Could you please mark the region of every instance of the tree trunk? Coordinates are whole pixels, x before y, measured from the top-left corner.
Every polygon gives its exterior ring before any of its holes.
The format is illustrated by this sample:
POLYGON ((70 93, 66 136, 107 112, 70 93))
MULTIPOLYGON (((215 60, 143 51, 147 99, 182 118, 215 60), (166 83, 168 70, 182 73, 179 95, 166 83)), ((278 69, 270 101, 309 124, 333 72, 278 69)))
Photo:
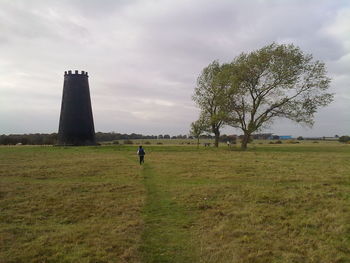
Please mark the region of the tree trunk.
POLYGON ((199 136, 197 139, 197 150, 199 147, 199 136))
POLYGON ((245 132, 244 135, 244 136, 241 143, 241 148, 242 150, 246 150, 247 149, 247 145, 249 141, 250 137, 250 134, 245 132))
POLYGON ((214 132, 215 136, 215 145, 214 143, 215 147, 217 147, 219 146, 219 142, 220 132, 218 131, 216 131, 214 132))

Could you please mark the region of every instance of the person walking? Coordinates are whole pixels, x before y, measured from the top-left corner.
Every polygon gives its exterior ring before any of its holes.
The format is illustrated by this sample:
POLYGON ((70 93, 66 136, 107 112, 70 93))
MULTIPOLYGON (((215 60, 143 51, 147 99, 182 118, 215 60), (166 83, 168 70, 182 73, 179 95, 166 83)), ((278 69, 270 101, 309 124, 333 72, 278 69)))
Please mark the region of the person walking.
POLYGON ((144 148, 143 150, 142 146, 139 146, 137 153, 137 154, 139 157, 140 166, 142 163, 144 163, 144 159, 145 153, 144 148))

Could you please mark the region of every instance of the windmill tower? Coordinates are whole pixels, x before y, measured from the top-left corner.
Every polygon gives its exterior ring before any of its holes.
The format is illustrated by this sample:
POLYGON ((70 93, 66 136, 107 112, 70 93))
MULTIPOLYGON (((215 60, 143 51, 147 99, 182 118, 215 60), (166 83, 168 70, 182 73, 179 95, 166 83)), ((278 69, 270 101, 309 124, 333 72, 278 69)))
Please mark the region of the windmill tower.
POLYGON ((60 117, 58 137, 58 145, 69 145, 73 146, 96 145, 94 125, 93 118, 90 95, 88 79, 88 73, 83 71, 80 73, 76 69, 75 72, 69 71, 64 73, 64 83, 60 117))

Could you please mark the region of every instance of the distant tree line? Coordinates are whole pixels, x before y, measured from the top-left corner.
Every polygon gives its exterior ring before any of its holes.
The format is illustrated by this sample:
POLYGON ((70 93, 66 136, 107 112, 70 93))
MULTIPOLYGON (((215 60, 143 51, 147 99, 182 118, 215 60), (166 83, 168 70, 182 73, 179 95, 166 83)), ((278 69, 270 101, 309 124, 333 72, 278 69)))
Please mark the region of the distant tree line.
POLYGON ((96 141, 99 142, 110 141, 119 140, 123 140, 142 139, 157 139, 157 136, 155 135, 145 135, 133 133, 129 134, 124 134, 112 132, 107 133, 101 132, 97 132, 95 135, 96 141))
POLYGON ((57 133, 45 134, 40 133, 36 133, 34 134, 16 134, 4 135, 0 135, 0 145, 14 145, 18 144, 29 145, 54 145, 57 141, 57 133))
MULTIPOLYGON (((215 139, 215 136, 210 134, 200 134, 196 136, 192 134, 188 136, 186 135, 181 135, 171 136, 166 134, 164 135, 145 135, 132 133, 130 134, 124 134, 112 132, 107 133, 101 132, 96 132, 96 142, 104 142, 120 140, 148 139, 211 139, 215 139)), ((57 133, 46 134, 40 133, 33 134, 20 134, 0 135, 0 145, 14 145, 18 144, 27 145, 55 145, 57 142, 57 133)), ((222 134, 218 137, 220 142, 228 142, 235 144, 238 139, 242 140, 244 137, 244 135, 230 135, 222 134)), ((350 142, 350 136, 337 136, 338 142, 350 142)), ((256 135, 254 134, 250 139, 263 139, 260 137, 264 135, 258 134, 256 135)), ((300 135, 297 140, 319 139, 322 138, 304 138, 300 135)), ((272 139, 278 139, 280 136, 273 136, 272 139)))
MULTIPOLYGON (((56 133, 47 134, 43 133, 37 133, 33 134, 20 134, 0 135, 0 145, 14 145, 18 144, 27 145, 55 145, 57 142, 57 138, 58 134, 56 133)), ((145 135, 133 133, 129 134, 124 134, 112 132, 105 133, 103 132, 96 132, 95 137, 97 142, 103 142, 121 140, 147 139, 192 139, 193 137, 185 135, 181 135, 171 136, 167 134, 161 135, 145 135)), ((201 135, 201 138, 206 139, 210 139, 214 137, 208 134, 209 135, 201 135)), ((227 135, 221 135, 221 141, 227 140, 227 135)))
MULTIPOLYGON (((29 145, 53 145, 57 143, 57 133, 46 134, 40 133, 34 134, 20 134, 0 135, 0 145, 14 145, 18 144, 29 145)), ((156 139, 159 137, 155 135, 146 135, 131 133, 133 134, 125 134, 110 132, 109 133, 97 132, 95 136, 97 142, 109 141, 117 140, 140 139, 156 139)))

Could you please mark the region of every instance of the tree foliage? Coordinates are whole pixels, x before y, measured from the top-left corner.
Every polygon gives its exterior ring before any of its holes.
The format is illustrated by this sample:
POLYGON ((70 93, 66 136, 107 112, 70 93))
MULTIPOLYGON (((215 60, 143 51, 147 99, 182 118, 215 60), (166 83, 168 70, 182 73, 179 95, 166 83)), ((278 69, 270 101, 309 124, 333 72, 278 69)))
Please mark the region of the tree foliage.
POLYGON ((331 80, 326 74, 325 64, 312 58, 312 54, 305 54, 300 48, 293 45, 279 45, 274 43, 249 53, 243 53, 238 56, 230 63, 221 65, 215 61, 204 68, 198 79, 193 99, 201 110, 201 114, 210 128, 210 132, 214 132, 217 146, 220 130, 225 124, 242 130, 244 134, 241 147, 245 150, 253 132, 263 129, 272 124, 276 118, 286 118, 301 124, 312 126, 314 122, 314 115, 318 109, 331 103, 333 99, 333 94, 327 92, 331 80))
POLYGON ((228 112, 227 110, 229 103, 229 98, 228 93, 230 89, 228 87, 228 81, 226 72, 222 66, 221 67, 218 61, 214 61, 205 68, 204 68, 197 80, 197 85, 194 92, 193 99, 201 111, 202 122, 205 122, 205 126, 208 132, 214 133, 215 137, 215 146, 218 147, 219 140, 220 134, 220 129, 223 127, 228 116, 228 112))
POLYGON ((231 71, 230 83, 231 87, 230 99, 231 103, 230 108, 230 124, 234 127, 239 128, 243 131, 244 135, 242 142, 242 148, 246 149, 248 140, 252 133, 269 125, 277 118, 286 118, 312 127, 314 115, 319 108, 327 105, 333 100, 333 94, 327 93, 327 89, 329 88, 330 80, 326 75, 326 71, 324 63, 317 61, 313 61, 312 55, 303 53, 299 48, 292 45, 282 45, 272 44, 255 51, 247 54, 243 53, 234 59, 230 65, 231 71))

